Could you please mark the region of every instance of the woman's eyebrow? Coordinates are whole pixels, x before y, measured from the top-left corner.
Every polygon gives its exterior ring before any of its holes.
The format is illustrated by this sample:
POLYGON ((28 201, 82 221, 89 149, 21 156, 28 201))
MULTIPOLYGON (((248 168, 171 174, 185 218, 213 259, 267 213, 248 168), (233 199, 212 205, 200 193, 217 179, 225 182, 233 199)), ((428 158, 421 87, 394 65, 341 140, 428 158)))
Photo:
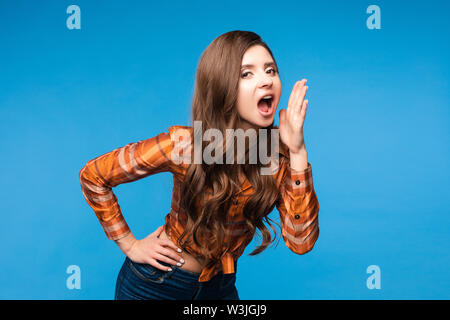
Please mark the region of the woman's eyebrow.
MULTIPOLYGON (((265 64, 264 62, 264 67, 271 66, 276 66, 274 62, 266 62, 265 64)), ((248 68, 254 67, 254 65, 252 64, 245 64, 241 66, 241 69, 249 67, 248 68)))

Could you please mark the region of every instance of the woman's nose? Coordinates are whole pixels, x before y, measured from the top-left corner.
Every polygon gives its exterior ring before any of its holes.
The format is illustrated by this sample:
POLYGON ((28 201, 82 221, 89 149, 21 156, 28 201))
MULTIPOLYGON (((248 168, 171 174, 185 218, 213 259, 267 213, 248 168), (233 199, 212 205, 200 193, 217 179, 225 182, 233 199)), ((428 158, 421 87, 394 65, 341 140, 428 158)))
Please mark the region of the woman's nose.
POLYGON ((265 74, 266 75, 261 76, 260 82, 260 86, 268 85, 272 85, 273 80, 271 79, 269 75, 265 74))

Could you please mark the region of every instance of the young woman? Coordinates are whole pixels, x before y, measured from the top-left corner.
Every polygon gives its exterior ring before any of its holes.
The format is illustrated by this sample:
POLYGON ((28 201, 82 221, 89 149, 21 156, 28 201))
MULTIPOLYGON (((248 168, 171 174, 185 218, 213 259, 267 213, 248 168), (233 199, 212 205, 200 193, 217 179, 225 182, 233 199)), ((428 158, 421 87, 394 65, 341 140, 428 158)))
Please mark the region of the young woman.
POLYGON ((263 241, 250 255, 259 254, 274 241, 264 222, 277 234, 268 215, 276 207, 279 212, 283 239, 289 249, 298 254, 304 254, 312 249, 319 235, 318 221, 319 203, 313 187, 311 166, 307 159, 303 130, 308 100, 304 99, 307 90, 306 79, 296 82, 290 96, 287 108, 280 111, 280 128, 273 125, 274 115, 281 97, 281 83, 276 62, 267 44, 254 32, 232 31, 219 36, 203 52, 198 66, 192 105, 192 118, 194 126, 174 126, 152 138, 128 144, 87 162, 80 172, 80 179, 83 195, 96 214, 108 238, 115 241, 126 257, 117 279, 115 299, 239 299, 235 284, 238 259, 259 229, 263 241), (112 188, 120 184, 135 181, 156 173, 168 171, 173 173, 174 181, 171 210, 165 217, 165 224, 140 241, 134 237, 125 221, 112 188), (243 150, 228 141, 209 137, 214 147, 213 162, 204 158, 211 145, 205 144, 212 129, 227 136, 227 129, 257 132, 257 144, 245 143, 243 150), (278 132, 281 140, 277 152, 270 152, 269 165, 258 158, 257 163, 250 161, 252 152, 264 148, 273 151, 274 132, 278 132), (200 162, 194 161, 199 154, 204 157, 200 162), (264 168, 270 168, 269 174, 261 174, 264 168), (268 134, 260 134, 264 129, 268 134))

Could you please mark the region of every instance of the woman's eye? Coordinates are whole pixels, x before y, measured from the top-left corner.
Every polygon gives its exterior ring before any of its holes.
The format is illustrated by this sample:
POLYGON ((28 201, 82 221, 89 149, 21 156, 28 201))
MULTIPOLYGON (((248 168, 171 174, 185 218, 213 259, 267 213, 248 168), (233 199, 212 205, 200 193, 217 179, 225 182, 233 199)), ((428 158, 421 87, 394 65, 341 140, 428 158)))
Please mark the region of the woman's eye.
MULTIPOLYGON (((273 74, 275 74, 278 72, 274 69, 272 68, 267 71, 273 71, 273 74)), ((240 76, 245 77, 246 77, 247 73, 248 74, 252 72, 245 72, 240 76)))

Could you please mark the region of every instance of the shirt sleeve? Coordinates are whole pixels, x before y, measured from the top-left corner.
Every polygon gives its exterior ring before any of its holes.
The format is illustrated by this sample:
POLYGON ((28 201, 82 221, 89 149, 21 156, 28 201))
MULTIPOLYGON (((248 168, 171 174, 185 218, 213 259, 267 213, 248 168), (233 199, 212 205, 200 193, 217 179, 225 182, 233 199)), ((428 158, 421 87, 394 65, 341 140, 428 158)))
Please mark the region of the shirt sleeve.
POLYGON ((128 144, 89 161, 79 172, 79 176, 82 192, 88 204, 94 211, 108 239, 113 240, 117 240, 126 236, 131 232, 122 214, 116 195, 113 193, 112 188, 120 184, 132 182, 156 173, 168 171, 172 171, 174 164, 170 158, 173 147, 173 142, 168 132, 163 132, 151 138, 128 144))
POLYGON ((318 237, 319 233, 318 219, 319 205, 318 200, 313 185, 311 164, 308 161, 308 166, 305 170, 299 171, 292 169, 288 162, 287 166, 285 179, 280 188, 281 197, 276 204, 280 217, 282 235, 287 246, 290 250, 298 254, 304 254, 311 251, 318 237))

